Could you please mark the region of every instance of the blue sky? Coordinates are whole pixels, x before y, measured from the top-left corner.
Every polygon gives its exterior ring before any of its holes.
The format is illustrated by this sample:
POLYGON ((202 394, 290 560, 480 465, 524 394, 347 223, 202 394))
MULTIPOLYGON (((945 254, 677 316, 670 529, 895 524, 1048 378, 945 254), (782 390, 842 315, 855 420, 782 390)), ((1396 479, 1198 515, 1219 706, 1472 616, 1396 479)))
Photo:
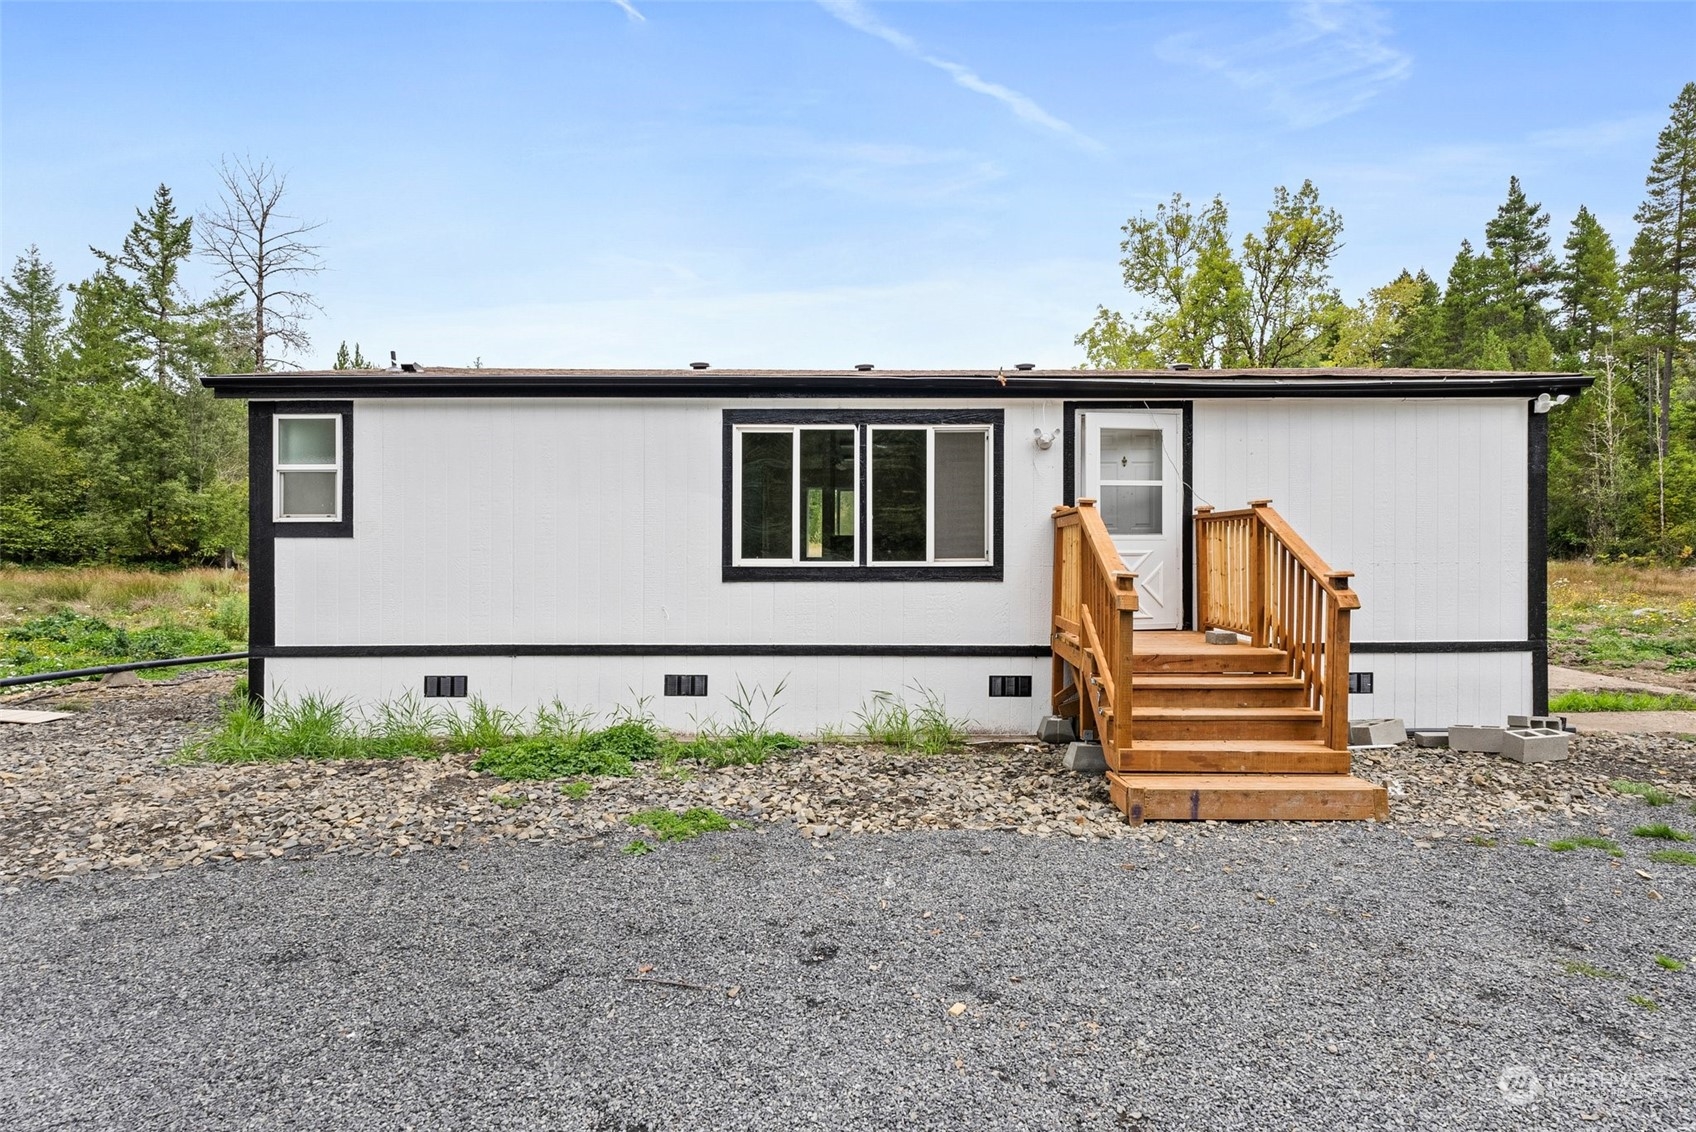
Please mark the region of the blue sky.
POLYGON ((431 364, 671 366, 700 358, 721 366, 981 366, 1080 362, 1073 338, 1100 304, 1127 306, 1116 263, 1121 224, 1172 194, 1227 198, 1238 233, 1261 218, 1273 187, 1312 178, 1347 226, 1335 278, 1351 299, 1409 266, 1443 276, 1463 235, 1478 241, 1513 172, 1551 213, 1557 245, 1581 202, 1626 246, 1656 134, 1682 84, 1696 78, 1696 4, 1281 4, 764 2, 40 4, 0 3, 0 256, 37 243, 67 282, 93 270, 89 244, 113 249, 160 181, 189 212, 213 202, 220 155, 250 153, 289 171, 292 209, 327 224, 309 364, 326 364, 340 339, 431 364))

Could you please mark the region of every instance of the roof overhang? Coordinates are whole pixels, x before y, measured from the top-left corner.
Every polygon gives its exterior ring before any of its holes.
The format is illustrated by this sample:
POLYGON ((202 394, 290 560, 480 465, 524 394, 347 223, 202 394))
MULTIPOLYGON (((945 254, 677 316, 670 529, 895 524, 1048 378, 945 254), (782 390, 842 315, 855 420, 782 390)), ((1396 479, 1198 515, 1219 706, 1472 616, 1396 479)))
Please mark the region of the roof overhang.
POLYGON ((989 371, 525 370, 426 370, 417 372, 355 370, 214 375, 201 380, 220 397, 258 399, 351 398, 610 398, 645 399, 841 397, 950 399, 1187 400, 1195 399, 1532 397, 1582 392, 1594 378, 1578 373, 1527 373, 1490 371, 1354 369, 1134 371, 1073 370, 989 371))

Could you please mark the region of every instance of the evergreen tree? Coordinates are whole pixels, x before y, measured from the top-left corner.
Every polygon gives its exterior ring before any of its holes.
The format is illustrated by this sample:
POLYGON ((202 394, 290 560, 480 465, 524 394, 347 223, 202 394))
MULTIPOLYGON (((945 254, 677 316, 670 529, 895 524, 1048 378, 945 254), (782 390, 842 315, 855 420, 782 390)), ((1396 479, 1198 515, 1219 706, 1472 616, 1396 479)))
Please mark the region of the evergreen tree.
POLYGON ((1487 305, 1489 301, 1486 269, 1482 266, 1487 257, 1475 256, 1470 240, 1464 239, 1450 268, 1443 294, 1437 339, 1442 364, 1449 367, 1466 368, 1477 364, 1483 351, 1487 305))
POLYGON ((1581 206, 1563 246, 1566 254, 1559 273, 1560 342, 1564 352, 1586 364, 1595 354, 1599 343, 1616 328, 1623 309, 1623 299, 1617 254, 1613 242, 1606 231, 1586 207, 1581 206))
POLYGON ((43 398, 48 396, 60 370, 64 348, 64 317, 61 291, 52 265, 42 259, 38 248, 32 244, 16 261, 9 279, 0 284, 0 410, 14 410, 24 422, 32 420, 43 398))
POLYGON ((1539 204, 1528 201, 1516 175, 1510 178, 1507 198, 1485 227, 1486 247, 1494 262, 1492 276, 1493 300, 1504 308, 1492 322, 1510 346, 1522 343, 1547 325, 1547 315, 1543 305, 1558 277, 1556 261, 1550 250, 1549 217, 1539 204))

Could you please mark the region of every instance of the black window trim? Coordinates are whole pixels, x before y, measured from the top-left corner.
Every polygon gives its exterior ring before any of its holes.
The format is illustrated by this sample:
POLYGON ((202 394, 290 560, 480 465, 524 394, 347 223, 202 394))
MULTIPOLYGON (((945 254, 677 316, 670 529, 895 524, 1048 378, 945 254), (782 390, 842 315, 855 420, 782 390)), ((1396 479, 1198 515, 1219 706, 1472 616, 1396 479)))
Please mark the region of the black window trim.
POLYGON ((353 468, 354 438, 352 401, 250 401, 250 533, 253 540, 276 538, 351 538, 353 534, 353 468), (341 516, 335 521, 279 520, 275 517, 273 497, 276 481, 275 418, 292 416, 339 416, 341 420, 341 516))
POLYGON ((1002 581, 1004 577, 1004 409, 892 409, 725 409, 722 414, 722 501, 721 569, 723 582, 785 581, 800 582, 1002 581), (735 438, 738 426, 834 425, 855 427, 858 452, 857 480, 860 562, 843 565, 736 565, 734 520, 735 438), (929 564, 870 565, 868 557, 868 426, 901 425, 984 425, 991 432, 991 562, 983 565, 929 564))

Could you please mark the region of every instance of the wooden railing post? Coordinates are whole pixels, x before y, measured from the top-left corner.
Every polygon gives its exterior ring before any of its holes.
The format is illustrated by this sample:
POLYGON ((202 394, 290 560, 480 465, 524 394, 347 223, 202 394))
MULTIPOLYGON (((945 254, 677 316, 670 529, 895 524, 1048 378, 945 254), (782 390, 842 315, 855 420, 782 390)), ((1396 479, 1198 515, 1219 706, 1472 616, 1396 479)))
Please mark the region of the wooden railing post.
POLYGON ((1250 505, 1254 512, 1254 519, 1249 534, 1248 592, 1249 606, 1249 623, 1251 627, 1251 643, 1256 647, 1263 647, 1268 643, 1267 624, 1267 587, 1269 576, 1266 563, 1268 544, 1265 519, 1261 512, 1270 505, 1271 499, 1251 500, 1250 505))
MULTIPOLYGON (((1350 607, 1341 600, 1330 601, 1331 616, 1326 643, 1324 709, 1322 724, 1327 734, 1328 745, 1337 751, 1348 747, 1349 721, 1350 607)), ((1350 591, 1349 581, 1352 571, 1326 573, 1325 579, 1340 595, 1350 591)))
POLYGON ((1194 541, 1196 561, 1195 628, 1203 631, 1211 627, 1208 621, 1211 593, 1211 581, 1209 570, 1208 525, 1206 518, 1214 509, 1210 504, 1195 507, 1194 525, 1195 535, 1194 541))

